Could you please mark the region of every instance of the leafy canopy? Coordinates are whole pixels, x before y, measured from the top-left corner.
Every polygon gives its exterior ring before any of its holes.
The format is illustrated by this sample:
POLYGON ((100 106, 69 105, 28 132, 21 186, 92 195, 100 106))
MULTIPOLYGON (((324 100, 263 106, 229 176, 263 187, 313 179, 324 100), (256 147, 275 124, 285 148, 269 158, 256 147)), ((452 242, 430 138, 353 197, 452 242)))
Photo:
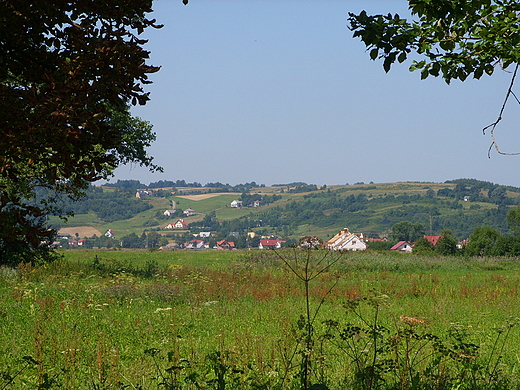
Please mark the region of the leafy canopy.
POLYGON ((55 194, 79 197, 90 182, 109 177, 119 164, 133 163, 146 166, 153 170, 159 169, 145 150, 156 137, 149 124, 128 114, 129 104, 145 104, 149 97, 142 87, 150 82, 147 75, 160 69, 146 64, 149 54, 143 47, 146 41, 138 37, 147 27, 159 27, 145 15, 151 11, 152 0, 121 0, 110 3, 88 0, 4 0, 0 2, 0 126, 2 133, 0 140, 0 256, 5 259, 15 252, 36 249, 49 242, 53 232, 45 227, 43 220, 53 206, 53 196, 37 204, 31 202, 36 188, 44 188, 55 194))
POLYGON ((410 21, 395 14, 369 16, 364 10, 359 14, 349 13, 349 27, 366 45, 372 59, 382 59, 385 72, 389 71, 393 63, 405 61, 412 52, 417 53, 421 59, 412 61, 411 70, 420 70, 422 80, 430 76, 441 76, 448 83, 453 79, 465 80, 469 76, 479 79, 483 74, 491 75, 498 64, 505 69, 520 62, 520 3, 516 0, 472 0, 468 1, 456 0, 409 0, 409 9, 414 20, 410 21))

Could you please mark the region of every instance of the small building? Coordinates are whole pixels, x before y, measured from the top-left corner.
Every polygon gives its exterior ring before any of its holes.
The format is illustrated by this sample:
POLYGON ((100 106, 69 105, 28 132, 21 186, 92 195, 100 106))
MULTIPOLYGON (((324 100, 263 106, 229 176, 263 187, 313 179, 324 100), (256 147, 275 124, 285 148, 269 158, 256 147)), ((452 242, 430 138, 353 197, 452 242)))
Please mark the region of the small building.
POLYGON ((259 245, 259 249, 278 249, 282 247, 282 244, 287 242, 279 239, 261 239, 259 245))
POLYGON ((367 246, 363 239, 363 233, 354 233, 350 232, 347 228, 339 231, 337 234, 324 244, 324 247, 331 250, 348 250, 355 251, 366 250, 367 246))
POLYGON ((413 249, 412 245, 409 242, 405 241, 401 241, 399 242, 390 248, 392 250, 404 252, 411 253, 413 249))
POLYGON ((423 237, 435 247, 436 246, 438 241, 442 236, 441 235, 437 235, 435 236, 425 236, 423 237))
POLYGON ((163 215, 170 217, 174 214, 175 214, 176 210, 176 202, 174 201, 172 201, 172 205, 171 209, 164 211, 163 215))
POLYGON ((207 244, 206 245, 204 241, 194 239, 184 244, 184 248, 189 249, 205 249, 207 244))
POLYGON ((233 200, 230 205, 230 207, 235 208, 241 208, 242 206, 242 201, 238 200, 233 200))
POLYGON ((182 219, 180 219, 174 223, 171 223, 165 226, 165 229, 188 229, 189 227, 189 225, 182 219))
POLYGON ((196 213, 193 209, 189 208, 185 210, 184 209, 183 214, 188 217, 191 216, 195 215, 196 213))
POLYGON ((168 209, 170 210, 165 210, 162 214, 166 216, 169 217, 173 216, 176 212, 176 210, 174 209, 168 209))
POLYGON ((115 232, 114 234, 113 230, 109 229, 105 231, 104 236, 105 236, 109 238, 115 238, 115 232))
POLYGON ((148 196, 152 196, 153 194, 153 192, 148 190, 137 190, 135 197, 138 198, 140 198, 148 196))
POLYGON ((216 245, 216 249, 227 250, 231 250, 236 248, 235 243, 231 241, 221 240, 222 241, 217 241, 216 245))

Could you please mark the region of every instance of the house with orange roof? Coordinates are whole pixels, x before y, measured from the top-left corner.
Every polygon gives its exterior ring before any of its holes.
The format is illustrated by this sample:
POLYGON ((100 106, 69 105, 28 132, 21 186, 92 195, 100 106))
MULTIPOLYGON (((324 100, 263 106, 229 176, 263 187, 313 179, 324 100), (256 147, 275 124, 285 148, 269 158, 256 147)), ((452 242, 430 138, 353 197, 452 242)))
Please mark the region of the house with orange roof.
POLYGON ((222 241, 217 241, 216 245, 216 249, 227 250, 229 250, 236 249, 235 242, 231 242, 226 240, 220 240, 222 241))

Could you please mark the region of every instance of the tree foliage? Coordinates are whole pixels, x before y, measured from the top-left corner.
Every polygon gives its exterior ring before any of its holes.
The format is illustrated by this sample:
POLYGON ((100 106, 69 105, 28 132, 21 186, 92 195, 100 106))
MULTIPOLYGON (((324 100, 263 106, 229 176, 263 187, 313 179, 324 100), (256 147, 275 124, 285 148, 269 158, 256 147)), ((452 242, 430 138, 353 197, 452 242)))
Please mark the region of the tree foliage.
POLYGON ((148 75, 159 68, 145 64, 149 54, 142 46, 146 41, 138 37, 146 28, 157 27, 154 20, 147 19, 145 15, 151 11, 152 0, 124 0, 111 5, 101 2, 75 0, 5 0, 0 2, 0 126, 2 133, 0 141, 0 250, 3 260, 24 248, 27 253, 41 247, 51 240, 53 232, 45 228, 42 220, 52 208, 53 196, 36 205, 29 205, 36 188, 45 188, 55 193, 79 197, 90 182, 109 177, 118 164, 133 163, 146 166, 152 170, 159 169, 147 154, 145 149, 156 138, 149 124, 128 114, 129 104, 145 104, 149 98, 142 85, 149 83, 148 75))
POLYGON ((498 64, 505 69, 520 62, 520 6, 517 0, 473 0, 469 1, 455 0, 409 0, 409 9, 414 20, 410 21, 397 15, 369 15, 364 11, 357 15, 350 12, 349 17, 350 28, 354 31, 354 37, 358 37, 365 43, 372 59, 382 59, 385 71, 389 71, 393 62, 403 63, 412 51, 420 56, 420 60, 414 60, 410 70, 420 70, 422 80, 430 76, 442 76, 448 84, 453 79, 465 80, 469 76, 479 79, 484 74, 491 75, 498 64))

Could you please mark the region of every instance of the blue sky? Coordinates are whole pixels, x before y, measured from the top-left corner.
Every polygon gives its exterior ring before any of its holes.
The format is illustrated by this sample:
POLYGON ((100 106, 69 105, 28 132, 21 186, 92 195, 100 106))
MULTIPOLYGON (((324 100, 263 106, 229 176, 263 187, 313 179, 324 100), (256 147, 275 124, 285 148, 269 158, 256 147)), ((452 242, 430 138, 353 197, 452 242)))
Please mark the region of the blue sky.
MULTIPOLYGON (((407 14, 407 2, 403 0, 323 1, 299 0, 190 0, 188 7, 179 0, 154 0, 154 16, 165 27, 145 33, 150 42, 145 47, 151 51, 150 64, 163 66, 161 71, 151 76, 151 100, 146 106, 133 108, 132 113, 153 124, 158 139, 149 150, 156 163, 164 167, 164 174, 152 174, 140 167, 126 166, 117 169, 114 179, 137 179, 144 183, 180 179, 204 183, 217 181, 233 184, 255 181, 267 185, 300 181, 316 184, 340 184, 362 182, 432 181, 437 182, 459 178, 474 178, 501 184, 520 186, 517 170, 520 163, 520 156, 502 156, 492 151, 490 160, 487 153, 492 138, 482 135, 482 128, 496 120, 512 75, 499 70, 491 77, 446 85, 440 77, 421 81, 419 72, 408 72, 409 61, 396 66, 386 75, 380 62, 370 60, 364 46, 346 27, 348 12, 391 13, 407 14)), ((496 134, 502 151, 520 153, 520 136, 518 129, 520 106, 512 101, 496 134)))

